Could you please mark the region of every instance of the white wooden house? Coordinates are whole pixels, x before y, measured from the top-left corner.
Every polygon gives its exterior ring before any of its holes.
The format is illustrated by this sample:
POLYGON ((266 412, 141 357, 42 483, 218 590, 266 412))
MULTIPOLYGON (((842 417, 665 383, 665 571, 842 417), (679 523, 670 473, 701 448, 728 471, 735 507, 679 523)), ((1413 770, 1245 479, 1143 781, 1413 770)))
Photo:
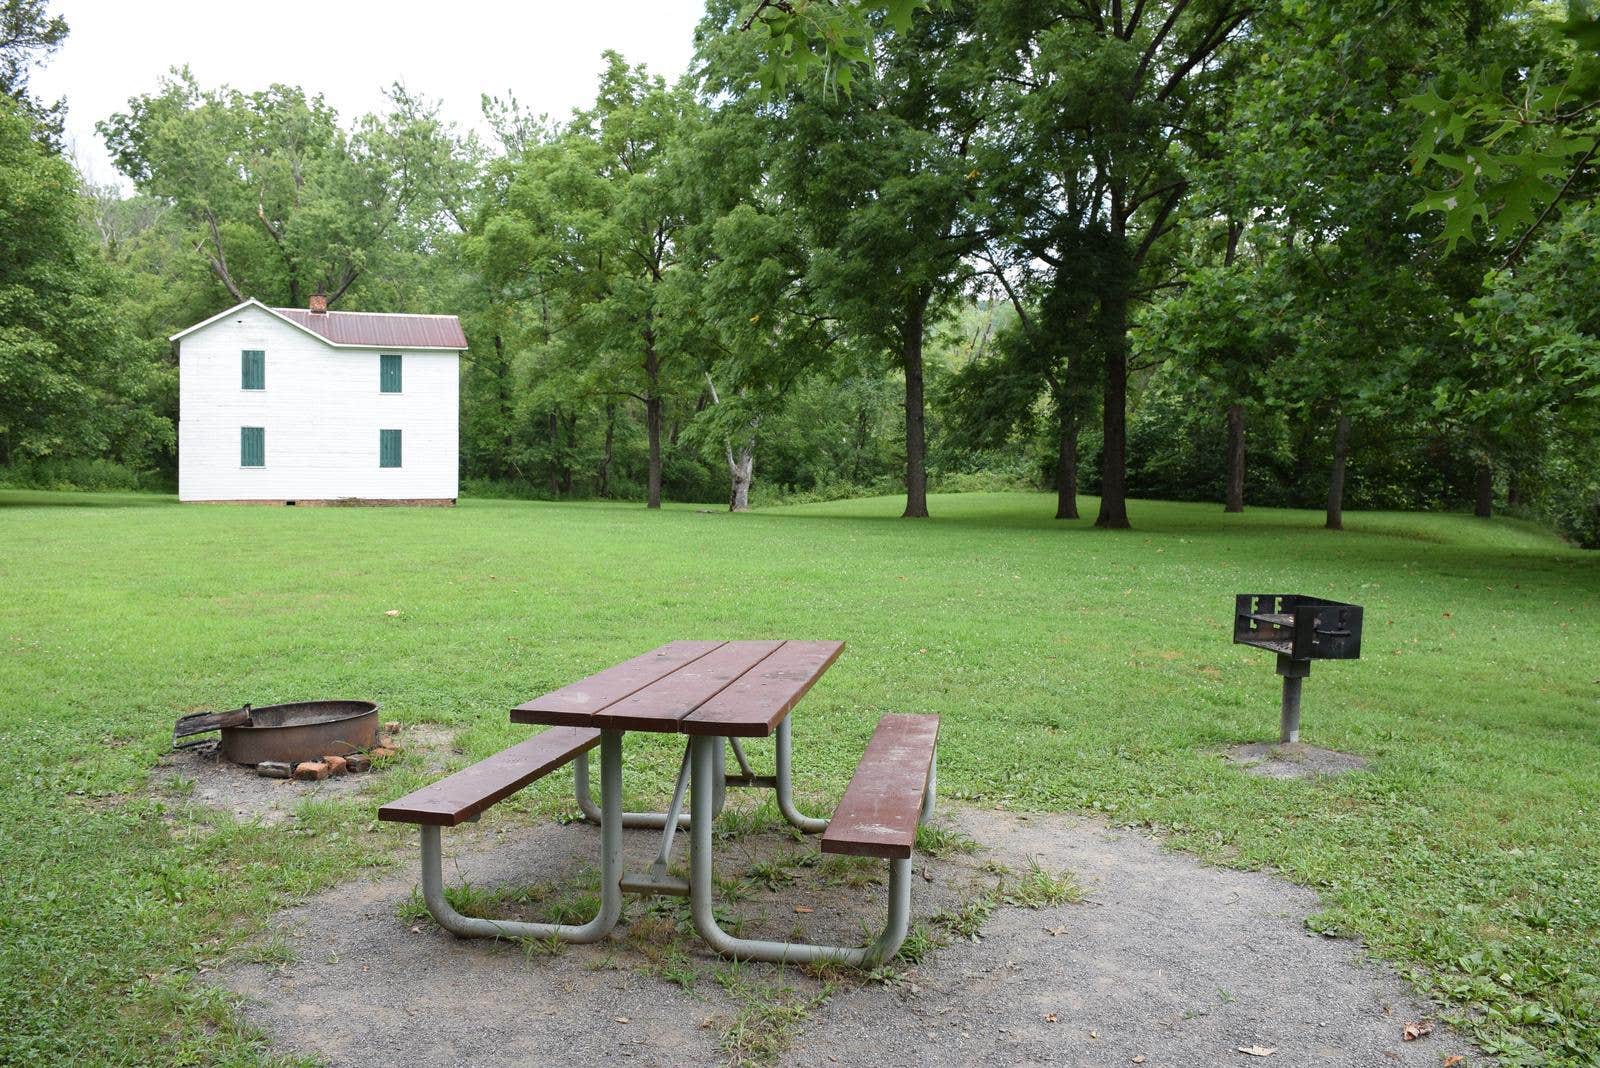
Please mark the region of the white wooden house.
POLYGON ((173 335, 180 368, 179 427, 179 494, 181 501, 316 504, 340 501, 386 503, 453 504, 458 493, 458 359, 467 344, 458 317, 327 311, 325 301, 314 297, 310 309, 269 308, 253 298, 173 335))

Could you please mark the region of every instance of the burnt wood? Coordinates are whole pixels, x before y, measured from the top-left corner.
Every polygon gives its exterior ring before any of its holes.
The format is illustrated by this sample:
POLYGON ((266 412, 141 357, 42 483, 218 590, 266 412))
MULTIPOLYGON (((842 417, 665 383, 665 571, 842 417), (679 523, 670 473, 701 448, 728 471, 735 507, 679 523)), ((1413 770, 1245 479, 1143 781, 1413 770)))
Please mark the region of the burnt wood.
POLYGON ((779 649, 696 709, 680 723, 680 730, 687 734, 706 734, 736 737, 767 737, 814 683, 839 658, 845 643, 834 641, 787 641, 779 649))
POLYGON ((820 842, 822 852, 894 859, 911 857, 921 808, 931 769, 937 741, 939 722, 938 716, 889 714, 882 717, 820 842))
POLYGON ((599 744, 599 730, 573 727, 554 727, 491 757, 380 807, 380 820, 442 826, 454 826, 474 816, 599 744))
POLYGON ((591 726, 593 714, 624 699, 721 647, 726 643, 714 641, 675 641, 581 680, 519 705, 511 711, 512 722, 560 725, 591 726))
POLYGON ((611 729, 677 732, 682 719, 723 692, 731 684, 759 665, 784 645, 783 641, 731 641, 696 659, 657 681, 595 713, 591 720, 596 726, 611 729))

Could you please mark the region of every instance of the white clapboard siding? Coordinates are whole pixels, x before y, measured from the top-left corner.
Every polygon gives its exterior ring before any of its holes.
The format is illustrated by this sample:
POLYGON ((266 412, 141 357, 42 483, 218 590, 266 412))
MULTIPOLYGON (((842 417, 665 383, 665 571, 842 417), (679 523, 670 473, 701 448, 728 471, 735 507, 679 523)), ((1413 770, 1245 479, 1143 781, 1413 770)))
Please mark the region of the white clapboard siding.
POLYGON ((328 344, 258 307, 245 306, 180 339, 179 496, 183 501, 386 499, 452 500, 458 496, 458 355, 453 352, 341 348, 328 344), (241 466, 240 429, 250 425, 265 430, 265 466, 251 469, 241 466), (256 348, 265 351, 265 390, 241 389, 241 351, 256 348), (404 461, 400 468, 379 468, 379 429, 401 429, 404 461), (402 354, 402 393, 380 393, 380 354, 402 354))

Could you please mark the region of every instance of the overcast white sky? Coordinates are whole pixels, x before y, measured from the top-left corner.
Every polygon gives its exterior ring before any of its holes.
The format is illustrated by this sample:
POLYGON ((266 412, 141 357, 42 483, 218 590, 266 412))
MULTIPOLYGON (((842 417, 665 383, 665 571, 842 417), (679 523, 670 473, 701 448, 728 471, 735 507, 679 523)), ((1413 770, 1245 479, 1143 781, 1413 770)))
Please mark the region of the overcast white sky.
POLYGON ((612 48, 672 80, 685 70, 692 54, 692 34, 705 0, 618 0, 567 3, 551 0, 510 3, 487 0, 325 0, 321 3, 232 4, 209 0, 51 0, 49 11, 66 16, 71 34, 55 57, 32 77, 34 91, 42 100, 69 99, 68 134, 74 152, 94 180, 104 183, 117 178, 93 124, 125 106, 128 97, 154 90, 167 69, 187 63, 204 87, 226 84, 249 91, 280 81, 322 93, 345 121, 380 106, 382 89, 399 79, 413 91, 443 100, 445 117, 478 129, 480 94, 513 92, 528 109, 561 117, 592 100, 604 48, 612 48))

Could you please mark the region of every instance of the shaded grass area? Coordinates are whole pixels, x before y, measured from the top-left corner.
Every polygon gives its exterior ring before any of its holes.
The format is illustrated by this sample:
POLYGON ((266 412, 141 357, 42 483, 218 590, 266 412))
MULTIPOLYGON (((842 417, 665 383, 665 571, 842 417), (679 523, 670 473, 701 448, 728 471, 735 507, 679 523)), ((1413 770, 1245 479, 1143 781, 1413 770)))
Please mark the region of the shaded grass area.
MULTIPOLYGON (((1132 533, 1052 521, 1053 501, 1029 493, 935 497, 933 521, 900 521, 898 500, 835 502, 733 516, 674 507, 653 515, 634 505, 467 502, 456 510, 171 507, 169 497, 0 493, 0 821, 7 877, 0 881, 0 1061, 274 1063, 205 983, 203 968, 229 954, 277 905, 381 861, 403 840, 363 803, 309 804, 284 827, 245 825, 143 787, 181 711, 322 697, 374 698, 389 718, 447 725, 470 756, 486 755, 527 735, 504 714, 511 705, 675 637, 840 637, 850 648, 796 711, 798 788, 819 799, 836 797, 882 711, 933 711, 942 715, 941 793, 993 805, 1098 811, 1166 829, 1174 843, 1226 864, 1272 867, 1324 894, 1314 929, 1357 936, 1457 1009, 1473 1036, 1513 1064, 1586 1064, 1600 1054, 1600 556, 1569 550, 1530 524, 1455 516, 1354 514, 1344 534, 1321 531, 1316 513, 1265 510, 1227 517, 1210 505, 1137 504, 1132 533), (1369 770, 1334 780, 1276 781, 1241 775, 1214 755, 1225 745, 1274 736, 1277 688, 1269 655, 1229 645, 1231 595, 1242 591, 1320 594, 1367 605, 1363 661, 1316 667, 1305 689, 1305 740, 1371 758, 1369 770)), ((629 738, 629 797, 660 801, 680 757, 667 740, 629 738)), ((378 782, 391 796, 423 779, 411 754, 378 782)), ((552 781, 511 805, 544 815, 563 804, 552 781)))

